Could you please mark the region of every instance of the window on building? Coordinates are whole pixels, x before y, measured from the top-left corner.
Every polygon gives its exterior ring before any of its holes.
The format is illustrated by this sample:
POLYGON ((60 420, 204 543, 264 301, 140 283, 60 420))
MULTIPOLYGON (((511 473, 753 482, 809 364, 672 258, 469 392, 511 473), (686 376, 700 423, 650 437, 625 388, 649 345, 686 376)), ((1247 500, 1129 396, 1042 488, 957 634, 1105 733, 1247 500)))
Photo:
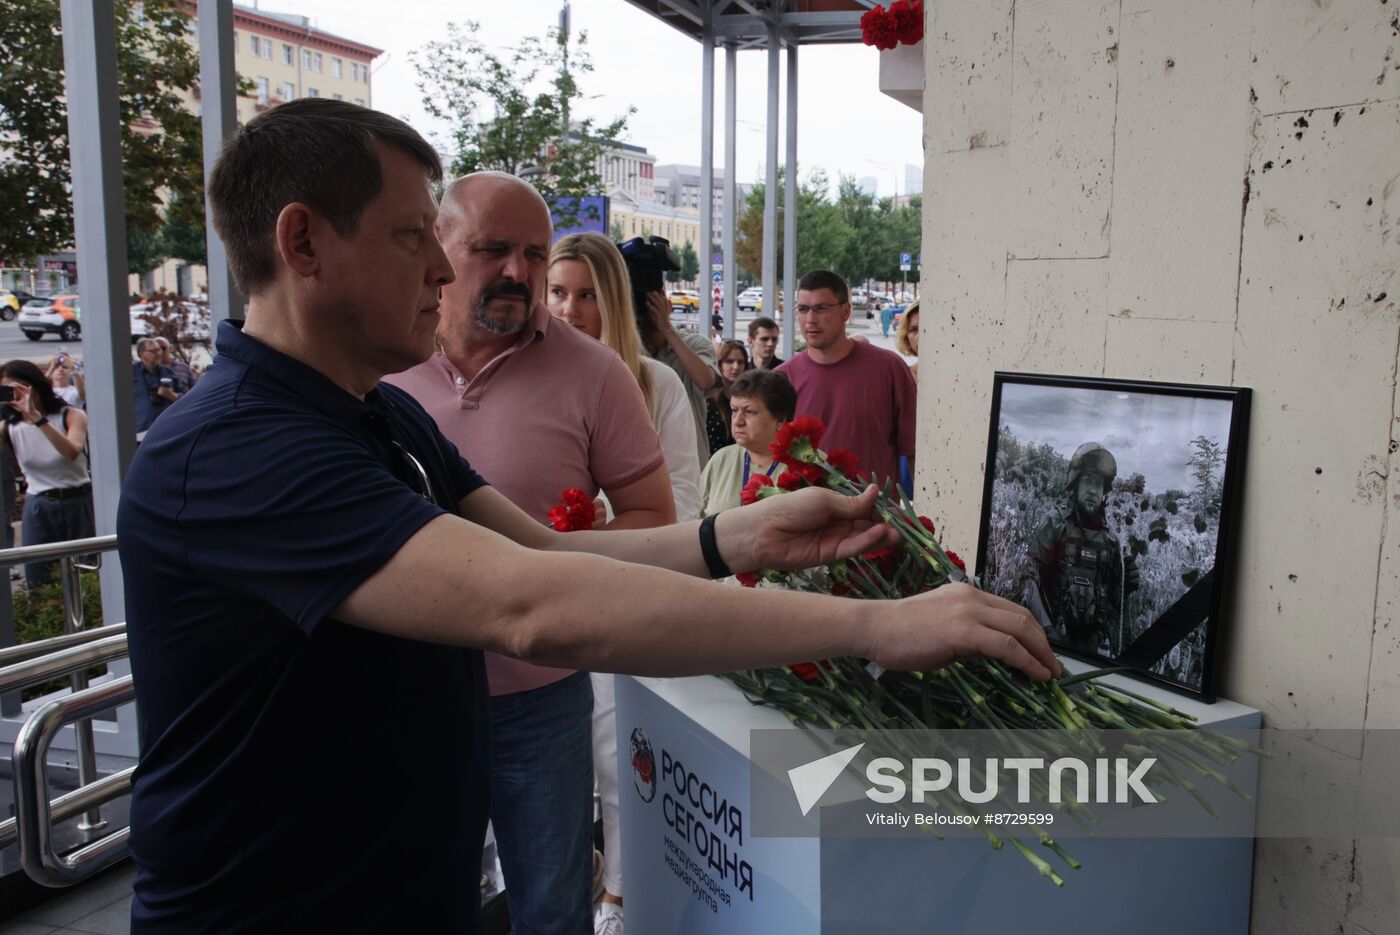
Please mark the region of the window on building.
POLYGON ((289 101, 295 99, 295 87, 292 83, 284 82, 279 86, 279 96, 285 101, 289 101))
POLYGON ((339 78, 343 76, 343 62, 341 58, 333 57, 331 60, 331 73, 333 77, 339 78))
POLYGON ((284 65, 295 65, 295 50, 292 45, 283 43, 282 48, 282 54, 284 65))
POLYGON ((265 77, 260 76, 255 79, 255 90, 257 102, 261 105, 267 105, 269 98, 269 79, 265 77))
POLYGON ((307 96, 313 98, 317 98, 321 96, 319 90, 313 87, 307 87, 307 96))
POLYGON ((322 72, 323 68, 323 57, 321 53, 315 53, 313 59, 313 67, 316 72, 322 72))
POLYGON ((263 58, 269 61, 273 60, 273 41, 264 38, 262 46, 263 58))
POLYGON ((362 107, 365 106, 365 100, 360 98, 355 98, 355 102, 357 105, 362 107))
POLYGON ((312 54, 310 50, 303 48, 301 55, 301 66, 303 69, 310 70, 312 63, 312 54))
POLYGON ((337 101, 343 101, 343 96, 339 93, 333 93, 332 98, 337 101))
POLYGON ((249 39, 250 52, 255 57, 260 57, 261 53, 261 38, 257 36, 250 36, 249 39))

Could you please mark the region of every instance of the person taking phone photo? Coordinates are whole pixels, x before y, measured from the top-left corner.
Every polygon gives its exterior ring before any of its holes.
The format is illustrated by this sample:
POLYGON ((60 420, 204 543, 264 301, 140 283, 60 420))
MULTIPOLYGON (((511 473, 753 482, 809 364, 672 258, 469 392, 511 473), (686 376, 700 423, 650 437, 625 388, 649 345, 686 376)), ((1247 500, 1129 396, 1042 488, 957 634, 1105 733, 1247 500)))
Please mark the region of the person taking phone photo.
MULTIPOLYGON (((23 545, 35 545, 96 536, 92 491, 86 450, 88 425, 86 414, 57 397, 47 376, 34 364, 25 360, 12 360, 0 370, 0 393, 11 398, 4 405, 4 431, 14 451, 21 471, 28 481, 20 531, 23 545)), ((43 583, 52 575, 56 562, 27 563, 24 570, 30 588, 43 583)))

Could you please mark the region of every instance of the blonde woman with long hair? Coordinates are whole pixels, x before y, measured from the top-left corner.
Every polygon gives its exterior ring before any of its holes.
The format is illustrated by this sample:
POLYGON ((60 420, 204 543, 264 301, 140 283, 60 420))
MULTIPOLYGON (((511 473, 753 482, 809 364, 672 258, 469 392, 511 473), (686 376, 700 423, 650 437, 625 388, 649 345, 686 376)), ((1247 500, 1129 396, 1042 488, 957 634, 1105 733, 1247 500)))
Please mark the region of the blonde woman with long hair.
POLYGON ((700 462, 688 398, 674 370, 646 355, 635 322, 630 284, 622 255, 611 241, 598 233, 575 233, 560 239, 552 248, 545 300, 552 314, 605 344, 619 355, 640 386, 660 438, 672 485, 678 523, 700 516, 698 484, 700 462), (690 432, 688 440, 680 430, 682 425, 690 432))
MULTIPOLYGON (((700 508, 699 482, 700 464, 691 406, 681 381, 671 368, 645 355, 635 321, 630 284, 622 255, 611 241, 597 233, 574 233, 561 238, 552 249, 546 287, 546 303, 553 315, 598 340, 616 352, 639 383, 660 440, 672 484, 678 523, 699 517, 700 508)), ((594 768, 601 794, 605 852, 598 870, 601 899, 595 919, 595 932, 608 935, 622 932, 622 889, 618 798, 617 743, 613 676, 594 674, 593 750, 594 768)))

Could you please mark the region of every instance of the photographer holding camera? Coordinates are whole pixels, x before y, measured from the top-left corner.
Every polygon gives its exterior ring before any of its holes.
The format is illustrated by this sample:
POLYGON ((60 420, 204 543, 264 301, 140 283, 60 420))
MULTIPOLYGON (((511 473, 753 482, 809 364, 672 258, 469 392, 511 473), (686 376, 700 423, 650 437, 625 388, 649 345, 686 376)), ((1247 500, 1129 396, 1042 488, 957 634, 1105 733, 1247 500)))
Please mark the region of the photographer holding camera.
POLYGON ((702 470, 709 457, 709 447, 706 429, 707 403, 705 393, 720 383, 713 343, 704 335, 676 330, 671 321, 671 305, 664 292, 663 272, 680 270, 679 260, 666 239, 654 236, 648 239, 636 237, 619 245, 631 280, 638 327, 645 349, 655 359, 670 366, 680 378, 688 396, 696 428, 697 446, 702 470))
POLYGON ((160 363, 164 351, 156 338, 142 338, 137 345, 138 361, 133 364, 133 385, 137 433, 144 433, 161 413, 181 397, 176 388, 178 378, 172 369, 160 363))
MULTIPOLYGON (((95 536, 95 519, 86 448, 88 425, 86 414, 57 397, 47 376, 34 364, 25 360, 13 360, 0 369, 0 397, 5 431, 28 485, 22 515, 21 533, 24 546, 95 536)), ((31 588, 49 579, 56 564, 52 561, 25 565, 26 581, 31 588)))

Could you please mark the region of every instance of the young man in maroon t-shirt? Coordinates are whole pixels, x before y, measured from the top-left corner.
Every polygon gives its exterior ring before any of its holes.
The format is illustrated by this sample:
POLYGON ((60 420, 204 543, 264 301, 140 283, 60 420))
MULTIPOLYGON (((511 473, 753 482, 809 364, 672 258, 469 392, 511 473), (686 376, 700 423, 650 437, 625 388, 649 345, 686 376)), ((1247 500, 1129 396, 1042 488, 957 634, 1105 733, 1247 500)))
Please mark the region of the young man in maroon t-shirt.
POLYGON ((857 456, 860 468, 881 480, 899 477, 899 455, 906 455, 913 464, 916 421, 916 385, 905 362, 895 353, 864 343, 856 343, 845 332, 851 312, 847 282, 833 271, 817 270, 804 275, 797 286, 796 321, 808 348, 777 368, 788 376, 798 393, 796 415, 820 418, 827 428, 821 446, 828 451, 845 447, 857 456))

